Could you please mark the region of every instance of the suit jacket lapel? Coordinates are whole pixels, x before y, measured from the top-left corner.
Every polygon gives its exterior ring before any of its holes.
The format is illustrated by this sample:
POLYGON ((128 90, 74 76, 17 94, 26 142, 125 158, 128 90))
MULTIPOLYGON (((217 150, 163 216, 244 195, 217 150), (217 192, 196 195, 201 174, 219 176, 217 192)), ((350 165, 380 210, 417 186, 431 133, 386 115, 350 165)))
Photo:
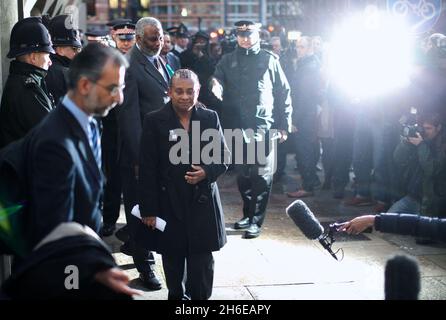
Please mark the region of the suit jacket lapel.
POLYGON ((67 108, 61 104, 57 109, 58 111, 60 108, 62 114, 64 118, 68 124, 73 134, 77 140, 76 146, 78 150, 86 164, 86 166, 96 179, 101 183, 103 178, 102 171, 99 169, 92 151, 87 137, 86 137, 85 133, 77 121, 67 108))
POLYGON ((152 77, 166 90, 168 89, 168 85, 165 80, 164 78, 151 62, 148 59, 135 45, 133 49, 134 53, 138 60, 143 66, 145 71, 152 77))

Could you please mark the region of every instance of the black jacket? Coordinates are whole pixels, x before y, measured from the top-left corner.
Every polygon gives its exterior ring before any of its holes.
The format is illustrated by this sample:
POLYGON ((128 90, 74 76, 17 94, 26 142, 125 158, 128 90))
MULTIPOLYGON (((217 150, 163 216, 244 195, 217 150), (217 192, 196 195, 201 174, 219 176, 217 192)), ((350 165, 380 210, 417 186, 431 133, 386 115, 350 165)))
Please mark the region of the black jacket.
POLYGON ((96 273, 117 266, 109 249, 103 242, 91 236, 84 234, 61 237, 42 246, 28 255, 5 282, 2 287, 2 293, 8 299, 18 300, 74 299, 131 299, 130 297, 117 293, 95 281, 94 277, 96 273), (73 286, 75 275, 78 275, 78 289, 67 290, 65 286, 67 281, 73 286), (67 269, 68 266, 77 267, 78 273, 74 274, 74 269, 67 269), (70 275, 73 279, 67 279, 70 275))
POLYGON ((47 71, 29 64, 15 60, 10 63, 9 75, 4 88, 0 108, 0 148, 23 137, 35 126, 55 107, 54 102, 46 87, 45 78, 47 71))
MULTIPOLYGON (((172 131, 182 127, 170 103, 160 110, 149 114, 145 117, 144 126, 141 142, 139 181, 139 200, 141 216, 157 216, 163 218, 167 223, 165 232, 147 230, 146 232, 156 234, 156 250, 161 253, 176 254, 185 254, 204 253, 219 250, 226 242, 225 223, 218 188, 216 182, 217 178, 226 171, 227 167, 222 158, 219 164, 200 164, 206 172, 206 179, 195 185, 187 184, 184 177, 186 172, 191 170, 190 164, 173 164, 170 158, 170 149, 181 140, 172 138, 172 131)), ((199 121, 200 125, 200 136, 205 129, 215 129, 220 130, 220 137, 216 144, 227 160, 230 154, 223 152, 227 150, 217 114, 213 111, 200 107, 195 107, 190 121, 199 121)), ((202 142, 198 145, 194 145, 202 150, 206 144, 202 142)), ((198 137, 192 137, 189 133, 189 143, 198 137)), ((188 153, 189 157, 193 153, 189 144, 188 153)))
POLYGON ((182 52, 179 56, 181 63, 182 68, 190 69, 196 73, 199 79, 201 87, 199 97, 199 101, 204 104, 209 108, 214 110, 218 110, 220 106, 220 101, 210 92, 209 85, 209 79, 213 74, 215 70, 215 65, 211 58, 210 58, 207 50, 204 49, 203 56, 199 57, 194 53, 192 48, 188 48, 188 49, 182 52))
POLYGON ((298 60, 296 64, 291 58, 284 59, 284 69, 291 88, 293 107, 293 124, 299 127, 302 121, 307 121, 308 117, 316 117, 318 106, 321 102, 322 85, 321 72, 321 64, 316 55, 310 55, 298 60))
POLYGON ((124 100, 123 104, 117 107, 117 116, 119 131, 119 162, 122 167, 135 167, 139 159, 139 149, 144 117, 147 113, 157 110, 163 107, 169 100, 167 93, 168 89, 168 84, 156 68, 140 50, 135 45, 126 55, 130 65, 126 72, 125 79, 124 100))
POLYGON ((66 94, 67 90, 67 83, 66 79, 70 64, 71 60, 66 57, 55 54, 51 54, 52 65, 50 67, 46 79, 48 90, 53 96, 56 103, 57 104, 62 97, 66 94))
POLYGON ((382 213, 382 214, 376 216, 375 221, 375 229, 382 232, 399 234, 431 239, 435 241, 446 242, 446 219, 434 218, 425 216, 421 216, 413 214, 382 213))
POLYGON ((280 64, 279 59, 276 55, 263 49, 257 44, 248 50, 238 47, 234 51, 223 56, 217 65, 213 76, 223 85, 223 99, 221 112, 222 116, 222 123, 224 128, 259 129, 268 130, 272 128, 280 130, 291 130, 291 115, 292 111, 290 89, 288 82, 280 64))
POLYGON ((87 225, 96 232, 99 232, 101 221, 100 199, 102 194, 103 178, 102 173, 98 167, 87 137, 80 125, 68 109, 60 103, 57 108, 51 113, 25 138, 29 140, 27 155, 28 163, 27 172, 27 184, 29 188, 29 216, 25 225, 26 233, 31 248, 36 244, 56 226, 63 222, 76 222, 82 225, 87 225))

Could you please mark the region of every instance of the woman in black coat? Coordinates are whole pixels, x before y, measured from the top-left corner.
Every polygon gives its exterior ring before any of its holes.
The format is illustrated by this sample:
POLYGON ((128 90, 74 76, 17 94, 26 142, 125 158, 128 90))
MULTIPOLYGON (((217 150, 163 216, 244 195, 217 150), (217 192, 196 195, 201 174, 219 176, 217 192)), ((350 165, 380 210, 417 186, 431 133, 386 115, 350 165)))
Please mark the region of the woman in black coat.
POLYGON ((228 168, 222 158, 229 155, 216 113, 197 103, 199 84, 197 76, 191 70, 181 69, 175 72, 169 90, 171 101, 160 110, 150 113, 145 117, 141 144, 139 174, 139 204, 143 223, 148 226, 147 235, 151 234, 151 240, 148 236, 142 245, 150 247, 162 255, 164 270, 170 299, 207 299, 211 296, 213 279, 213 259, 212 252, 221 249, 226 242, 226 237, 223 212, 216 180, 228 168), (200 156, 203 149, 209 142, 202 142, 200 138, 205 129, 212 129, 216 134, 213 138, 214 151, 223 157, 217 157, 219 161, 207 162, 200 156), (156 218, 161 218, 167 222, 164 231, 154 230, 157 225, 156 218), (183 283, 185 264, 187 262, 187 279, 185 283, 186 291, 183 283), (193 157, 198 149, 199 160, 193 157))

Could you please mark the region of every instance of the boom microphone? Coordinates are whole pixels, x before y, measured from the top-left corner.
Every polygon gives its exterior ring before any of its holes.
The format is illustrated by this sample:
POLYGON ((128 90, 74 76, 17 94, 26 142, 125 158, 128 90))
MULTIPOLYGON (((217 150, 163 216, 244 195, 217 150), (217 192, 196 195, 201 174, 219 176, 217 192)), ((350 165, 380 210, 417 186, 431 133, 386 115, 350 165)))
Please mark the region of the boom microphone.
POLYGON ((331 244, 333 240, 330 241, 329 236, 324 233, 324 229, 312 212, 305 203, 301 200, 296 200, 285 209, 287 214, 308 239, 313 240, 319 240, 320 244, 329 252, 332 257, 338 260, 337 256, 333 252, 331 248, 331 244))

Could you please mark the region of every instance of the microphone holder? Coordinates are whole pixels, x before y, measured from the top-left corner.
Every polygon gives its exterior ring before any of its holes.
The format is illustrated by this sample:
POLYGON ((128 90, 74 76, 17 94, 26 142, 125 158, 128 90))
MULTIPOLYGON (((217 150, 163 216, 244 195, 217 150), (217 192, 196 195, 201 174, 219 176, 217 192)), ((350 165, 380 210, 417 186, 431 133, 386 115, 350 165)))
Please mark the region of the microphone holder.
POLYGON ((323 234, 322 238, 319 241, 322 246, 326 249, 335 260, 339 260, 335 253, 333 252, 331 248, 333 243, 336 241, 334 237, 334 232, 338 230, 337 229, 338 225, 335 223, 329 225, 329 227, 328 232, 323 234))

